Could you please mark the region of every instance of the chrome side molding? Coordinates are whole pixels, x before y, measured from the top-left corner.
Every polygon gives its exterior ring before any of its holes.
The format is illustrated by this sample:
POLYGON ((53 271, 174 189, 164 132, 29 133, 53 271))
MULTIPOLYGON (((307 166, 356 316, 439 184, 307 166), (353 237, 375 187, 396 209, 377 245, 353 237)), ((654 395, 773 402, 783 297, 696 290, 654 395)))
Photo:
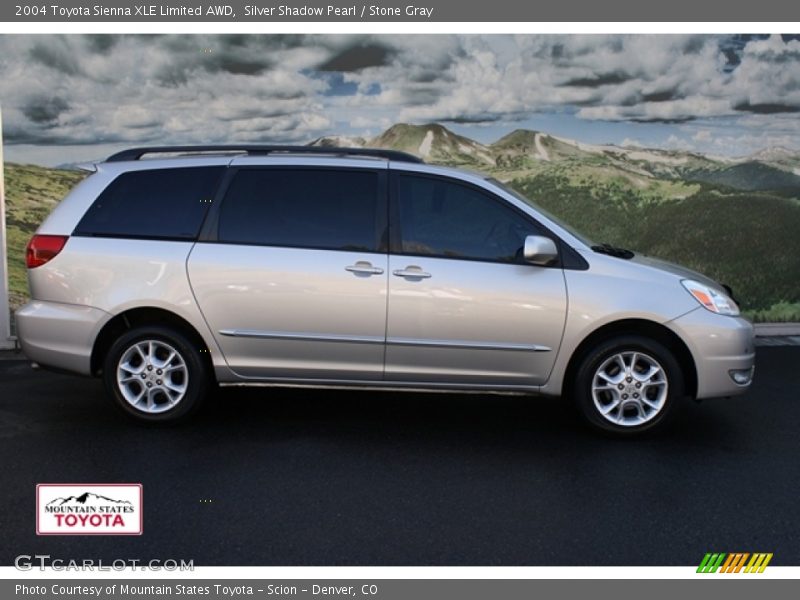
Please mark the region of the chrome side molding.
POLYGON ((520 344, 489 342, 482 342, 463 340, 444 340, 401 338, 392 337, 387 339, 387 344, 393 345, 408 346, 433 347, 467 349, 494 350, 517 351, 548 352, 552 349, 545 346, 533 344, 520 344))
POLYGON ((322 342, 381 344, 385 343, 389 345, 485 350, 540 352, 548 352, 553 350, 546 346, 531 344, 520 344, 470 341, 466 340, 451 340, 419 339, 392 337, 385 339, 378 336, 359 336, 297 332, 283 332, 235 329, 219 330, 220 335, 231 337, 322 342))
POLYGON ((384 338, 377 336, 359 336, 297 332, 279 332, 254 330, 227 329, 218 331, 222 335, 232 337, 257 338, 264 339, 291 340, 325 342, 363 343, 370 344, 384 344, 384 338))

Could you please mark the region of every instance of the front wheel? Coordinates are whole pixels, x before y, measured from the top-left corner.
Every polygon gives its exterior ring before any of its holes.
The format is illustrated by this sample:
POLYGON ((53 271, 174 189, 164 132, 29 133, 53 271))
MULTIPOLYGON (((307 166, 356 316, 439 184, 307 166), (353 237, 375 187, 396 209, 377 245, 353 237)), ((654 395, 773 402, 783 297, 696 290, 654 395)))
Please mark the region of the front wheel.
POLYGON ((197 410, 206 396, 210 383, 210 378, 198 349, 184 334, 171 328, 160 326, 143 326, 130 330, 116 340, 109 350, 105 359, 103 378, 106 389, 114 404, 127 415, 141 422, 155 423, 176 422, 184 419, 197 410))
POLYGON ((582 415, 590 425, 603 431, 624 435, 635 434, 661 427, 672 418, 684 394, 684 379, 679 365, 671 351, 657 341, 645 337, 631 335, 622 336, 605 341, 585 355, 579 366, 573 388, 573 397, 582 415))

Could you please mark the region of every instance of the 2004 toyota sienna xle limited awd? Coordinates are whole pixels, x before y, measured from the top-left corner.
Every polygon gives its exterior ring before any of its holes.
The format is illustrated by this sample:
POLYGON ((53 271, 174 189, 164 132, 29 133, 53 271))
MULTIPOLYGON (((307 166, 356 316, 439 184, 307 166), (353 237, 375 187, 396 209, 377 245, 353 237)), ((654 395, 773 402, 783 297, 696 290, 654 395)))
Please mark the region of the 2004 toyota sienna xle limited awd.
POLYGON ((531 393, 571 397, 590 424, 613 433, 643 432, 664 423, 683 399, 741 394, 751 383, 754 361, 753 332, 725 287, 695 272, 606 245, 595 245, 499 182, 476 174, 428 165, 410 155, 384 150, 216 146, 143 148, 120 152, 103 162, 58 205, 31 239, 26 254, 32 300, 16 313, 19 337, 26 356, 44 366, 102 377, 110 397, 125 413, 145 422, 183 419, 195 410, 214 384, 300 385, 531 393))

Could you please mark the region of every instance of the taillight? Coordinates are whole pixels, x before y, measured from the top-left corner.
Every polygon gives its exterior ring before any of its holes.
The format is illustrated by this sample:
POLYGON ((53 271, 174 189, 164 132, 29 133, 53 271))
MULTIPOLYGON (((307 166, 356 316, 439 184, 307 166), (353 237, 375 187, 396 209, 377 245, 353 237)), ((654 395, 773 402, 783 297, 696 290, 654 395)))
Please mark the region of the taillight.
POLYGON ((28 268, 31 269, 45 264, 58 255, 65 245, 69 236, 51 235, 34 235, 29 242, 26 249, 26 263, 28 268))

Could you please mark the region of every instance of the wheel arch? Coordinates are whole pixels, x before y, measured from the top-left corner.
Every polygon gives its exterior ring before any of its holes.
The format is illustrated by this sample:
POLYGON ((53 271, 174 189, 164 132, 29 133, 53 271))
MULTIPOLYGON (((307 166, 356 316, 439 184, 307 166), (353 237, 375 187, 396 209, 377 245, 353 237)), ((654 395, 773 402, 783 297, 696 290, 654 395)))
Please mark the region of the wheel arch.
POLYGON ((574 383, 576 374, 582 360, 591 349, 609 339, 624 335, 636 335, 649 337, 660 343, 673 353, 684 375, 685 391, 687 396, 694 398, 697 393, 697 369, 691 352, 683 340, 674 332, 667 327, 654 321, 643 319, 625 319, 605 324, 589 334, 580 342, 570 358, 565 372, 562 392, 567 395, 571 392, 570 388, 574 383))
POLYGON ((140 307, 127 310, 114 316, 102 328, 95 339, 90 360, 91 374, 97 376, 101 374, 103 361, 114 340, 127 331, 139 326, 150 325, 158 325, 172 327, 187 336, 197 346, 210 375, 214 377, 214 368, 209 349, 202 336, 187 320, 172 312, 164 309, 152 307, 140 307))

